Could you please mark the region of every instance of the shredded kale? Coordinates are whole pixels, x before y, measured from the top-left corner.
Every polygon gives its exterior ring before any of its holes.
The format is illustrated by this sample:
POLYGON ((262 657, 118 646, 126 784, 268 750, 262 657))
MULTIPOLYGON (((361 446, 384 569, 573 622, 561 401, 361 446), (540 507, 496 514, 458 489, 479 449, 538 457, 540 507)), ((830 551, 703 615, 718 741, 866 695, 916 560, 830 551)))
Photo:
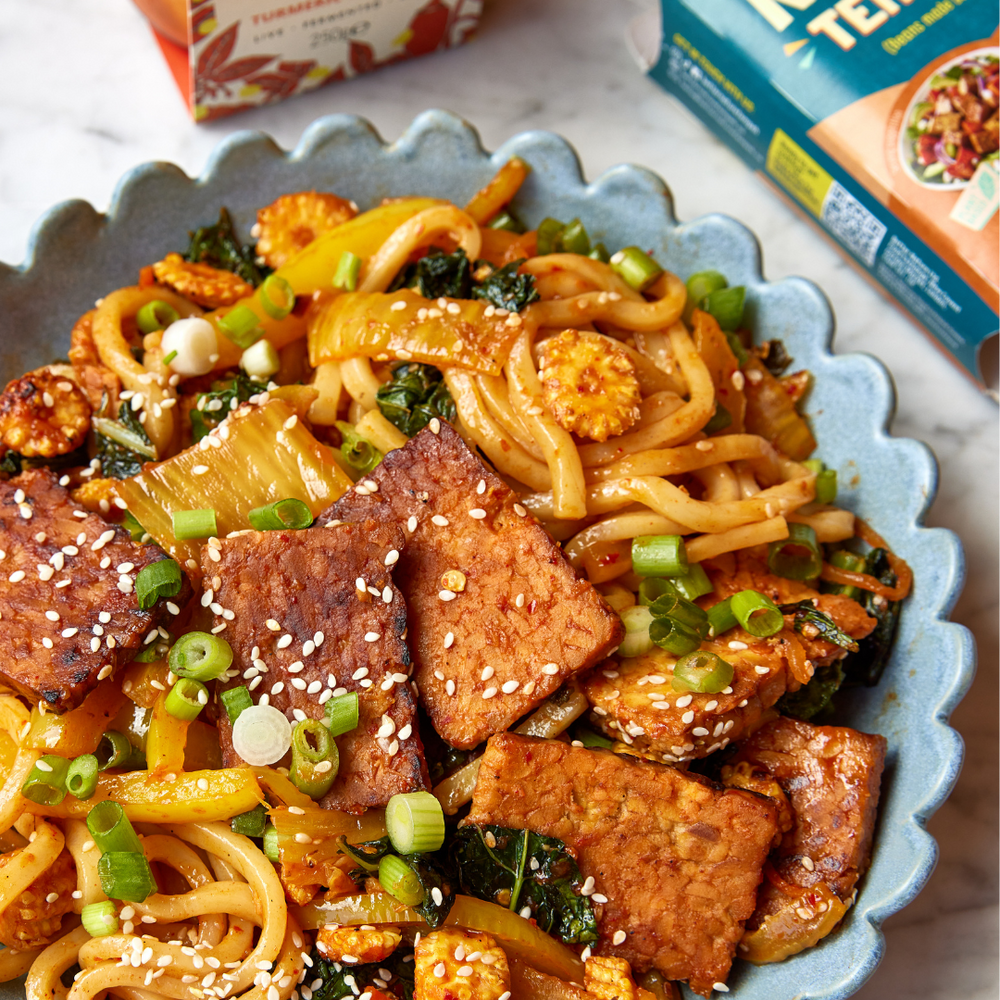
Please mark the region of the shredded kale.
POLYGON ((312 965, 307 974, 307 981, 320 980, 320 985, 312 988, 313 1000, 353 1000, 363 992, 374 988, 374 980, 378 979, 388 984, 379 988, 382 992, 400 1000, 413 1000, 414 990, 414 968, 413 953, 400 948, 386 959, 377 963, 358 965, 345 965, 325 959, 315 948, 311 954, 312 965), (389 980, 385 980, 380 971, 385 970, 391 974, 389 980))
POLYGON ((527 907, 540 928, 569 944, 585 944, 597 941, 597 922, 590 899, 580 893, 583 881, 575 860, 561 841, 528 831, 510 829, 494 825, 469 825, 458 830, 452 850, 463 892, 507 907, 516 913, 527 907))
POLYGON ((454 903, 457 890, 457 880, 439 857, 429 854, 413 854, 401 856, 403 861, 411 868, 424 890, 424 900, 414 908, 424 919, 430 928, 436 928, 444 922, 454 903), (435 900, 433 889, 440 891, 440 903, 435 900))
POLYGON ((472 289, 472 297, 486 301, 496 307, 513 312, 519 312, 528 305, 540 298, 535 286, 534 276, 525 274, 518 274, 518 268, 524 262, 523 258, 492 271, 489 275, 472 289))
POLYGON ((376 395, 377 404, 382 415, 410 438, 428 424, 434 416, 453 422, 456 416, 456 407, 438 369, 429 365, 413 363, 399 365, 394 371, 390 380, 379 388, 376 395))
POLYGON ((827 615, 816 608, 809 600, 781 606, 780 610, 783 615, 794 615, 793 627, 796 632, 803 633, 805 626, 810 626, 818 631, 818 638, 832 643, 852 652, 856 652, 858 648, 857 641, 837 627, 833 620, 827 615))
POLYGON ((270 269, 257 264, 253 245, 241 245, 238 240, 228 211, 224 206, 220 211, 219 220, 216 224, 202 227, 190 233, 190 244, 184 256, 188 261, 205 264, 232 272, 255 287, 259 285, 269 273, 270 269))
POLYGON ((230 378, 214 382, 211 391, 199 394, 195 405, 190 414, 193 438, 196 444, 225 418, 231 410, 252 397, 266 391, 267 383, 254 381, 241 372, 230 378))
MULTIPOLYGON (((858 643, 858 650, 844 659, 843 666, 847 684, 871 686, 877 684, 890 657, 899 618, 900 602, 883 599, 867 590, 862 604, 868 615, 876 619, 877 624, 872 632, 858 643)), ((896 574, 892 569, 885 548, 875 548, 866 557, 865 573, 873 576, 886 586, 895 586, 898 582, 896 574)))
POLYGON ((0 462, 0 472, 6 473, 11 476, 15 476, 21 474, 23 460, 21 455, 15 451, 7 450, 0 462))
POLYGON ((807 721, 827 708, 843 682, 844 674, 839 660, 825 666, 818 667, 810 681, 795 692, 787 693, 777 703, 777 710, 783 714, 807 721))
POLYGON ((363 883, 364 879, 371 876, 377 872, 381 858, 392 851, 391 844, 388 837, 384 837, 378 840, 351 845, 347 841, 345 837, 340 837, 339 852, 346 854, 358 863, 359 867, 349 872, 349 876, 357 883, 363 883))
MULTIPOLYGON (((95 436, 97 444, 97 455, 101 463, 102 475, 109 478, 124 479, 139 474, 145 462, 149 460, 149 456, 133 449, 98 430, 95 436)), ((122 430, 142 443, 151 447, 151 441, 137 415, 127 401, 122 403, 119 408, 117 421, 111 422, 118 424, 122 430)))
POLYGON ((761 359, 765 366, 772 375, 779 377, 793 363, 793 359, 787 352, 783 342, 779 339, 773 339, 762 344, 761 359))

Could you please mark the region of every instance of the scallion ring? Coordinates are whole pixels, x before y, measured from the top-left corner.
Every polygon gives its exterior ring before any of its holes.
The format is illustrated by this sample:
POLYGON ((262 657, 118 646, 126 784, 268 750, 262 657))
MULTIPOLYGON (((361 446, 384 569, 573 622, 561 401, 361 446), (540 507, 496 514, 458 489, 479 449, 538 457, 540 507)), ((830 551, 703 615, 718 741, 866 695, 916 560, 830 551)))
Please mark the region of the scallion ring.
POLYGON ((731 610, 744 630, 755 637, 768 637, 780 632, 784 625, 783 614, 769 597, 757 591, 749 589, 731 595, 731 610))
POLYGON ((343 291, 352 292, 356 290, 362 262, 360 257, 349 251, 343 251, 339 260, 332 282, 333 287, 343 291))
POLYGON ((386 806, 386 829, 393 848, 401 854, 425 853, 437 850, 443 845, 445 834, 445 823, 441 802, 427 790, 393 795, 386 806))
POLYGON ((263 804, 259 804, 253 809, 233 817, 229 820, 232 831, 249 837, 259 838, 264 835, 267 825, 267 809, 263 804))
POLYGON ((87 817, 87 827, 96 845, 102 853, 113 852, 143 854, 143 848, 138 836, 120 804, 110 800, 105 800, 95 805, 90 811, 87 817))
POLYGON ((349 692, 342 695, 331 697, 326 704, 326 725, 331 736, 336 737, 355 729, 359 723, 359 697, 357 692, 349 692))
POLYGON ((629 246, 610 256, 610 266, 630 287, 640 292, 644 291, 663 273, 663 269, 652 257, 636 246, 629 246))
POLYGON ((187 677, 203 682, 218 679, 229 669, 233 659, 233 651, 228 642, 219 636, 201 631, 194 631, 181 636, 170 650, 168 661, 171 671, 179 677, 187 677))
POLYGON ((671 685, 674 691, 688 691, 700 693, 720 693, 731 684, 734 673, 733 666, 714 653, 707 650, 698 650, 681 657, 675 665, 671 685))
POLYGON ((177 681, 168 692, 164 703, 164 707, 168 714, 183 721, 189 722, 195 720, 209 700, 208 691, 204 684, 190 677, 180 676, 177 681))
POLYGON ((161 300, 153 300, 144 304, 138 311, 136 315, 136 323, 141 333, 146 334, 165 329, 180 318, 178 312, 167 303, 161 300))
POLYGON ((250 766, 266 766, 276 763, 287 753, 291 745, 292 726, 283 713, 273 706, 257 704, 244 710, 233 725, 232 734, 233 749, 250 766))
POLYGON ((66 778, 70 762, 65 758, 54 755, 44 755, 37 760, 21 788, 21 794, 30 801, 43 806, 55 806, 62 802, 66 795, 66 778))
POLYGON ((636 574, 643 577, 671 577, 682 576, 688 572, 689 566, 683 537, 679 535, 646 535, 633 538, 631 550, 633 569, 636 574))
POLYGON ((731 607, 731 599, 727 598, 708 609, 707 614, 711 636, 716 637, 738 626, 738 621, 731 607))
POLYGON ((243 685, 219 692, 219 698, 226 710, 230 723, 235 723, 241 713, 253 704, 251 696, 247 687, 243 685))
POLYGON ((290 314, 295 304, 295 294, 289 282, 284 278, 276 274, 270 274, 259 287, 259 299, 264 310, 270 318, 277 320, 283 319, 290 314))
POLYGON ((79 800, 89 800, 97 790, 99 769, 97 757, 92 754, 84 754, 74 759, 69 765, 66 777, 66 785, 67 791, 79 800))
POLYGON ((111 768, 122 768, 127 765, 132 755, 133 746, 125 735, 118 731, 110 730, 104 733, 95 751, 99 771, 104 771, 111 768))
POLYGON ((137 576, 134 585, 140 609, 145 610, 152 608, 161 597, 171 597, 181 593, 183 577, 179 566, 174 559, 165 558, 145 565, 137 576))
POLYGON ((260 320, 256 313, 244 303, 236 306, 228 313, 217 321, 218 327, 227 338, 237 346, 245 350, 258 341, 263 335, 263 331, 259 325, 260 320))
POLYGON ((83 926, 92 937, 102 937, 117 933, 119 928, 118 910, 114 903, 108 900, 88 904, 83 907, 80 914, 83 926))
POLYGON ((207 538, 217 536, 218 532, 216 513, 213 508, 175 511, 172 515, 172 527, 175 538, 179 541, 207 538))
POLYGON ((618 654, 623 657, 634 657, 643 655, 651 650, 653 645, 649 635, 649 628, 654 618, 648 607, 636 605, 625 609, 620 616, 626 631, 625 636, 618 649, 618 654))
POLYGON ((158 887, 148 862, 141 850, 137 852, 111 851, 103 853, 98 863, 98 871, 102 889, 109 898, 133 902, 142 902, 150 895, 158 891, 158 887))
POLYGON ((402 858, 389 854, 381 859, 378 870, 378 880, 384 890, 405 906, 417 906, 424 900, 425 892, 418 877, 402 858))
POLYGON ((313 516, 308 506, 298 498, 290 497, 250 510, 248 519, 252 527, 257 531, 278 530, 298 530, 307 528, 313 523, 313 516))
POLYGON ((818 576, 822 568, 822 553, 813 528, 805 524, 788 523, 789 534, 787 539, 771 542, 768 552, 768 566, 772 573, 787 579, 808 580, 818 576))
POLYGON ((673 654, 678 656, 686 654, 698 649, 702 641, 700 636, 674 619, 668 617, 654 618, 649 627, 648 633, 651 642, 673 654))

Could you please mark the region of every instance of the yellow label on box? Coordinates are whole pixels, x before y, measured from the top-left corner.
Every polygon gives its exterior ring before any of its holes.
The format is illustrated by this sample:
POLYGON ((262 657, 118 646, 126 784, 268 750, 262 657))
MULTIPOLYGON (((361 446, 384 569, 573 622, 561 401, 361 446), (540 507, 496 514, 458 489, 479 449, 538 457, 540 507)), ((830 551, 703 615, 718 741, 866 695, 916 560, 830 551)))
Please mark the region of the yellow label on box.
POLYGON ((776 129, 768 149, 766 161, 767 170, 777 181, 818 218, 822 217, 824 200, 833 182, 833 177, 781 129, 776 129))

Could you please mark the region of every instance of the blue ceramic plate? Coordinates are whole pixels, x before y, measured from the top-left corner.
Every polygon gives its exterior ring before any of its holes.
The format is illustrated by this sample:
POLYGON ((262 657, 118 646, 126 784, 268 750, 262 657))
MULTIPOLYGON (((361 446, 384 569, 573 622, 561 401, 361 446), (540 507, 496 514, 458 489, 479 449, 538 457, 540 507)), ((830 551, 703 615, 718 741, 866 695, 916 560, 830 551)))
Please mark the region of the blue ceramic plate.
POLYGON ((173 164, 140 165, 120 182, 107 216, 81 200, 63 203, 42 219, 34 232, 27 264, 17 269, 0 264, 0 375, 7 379, 66 354, 72 322, 108 290, 135 282, 139 267, 186 245, 189 227, 215 219, 221 205, 228 206, 241 233, 248 233, 257 209, 285 192, 307 189, 333 190, 367 209, 384 197, 417 194, 446 197, 462 205, 513 154, 524 158, 533 169, 514 204, 519 216, 534 225, 547 215, 565 219, 580 216, 592 237, 613 250, 630 243, 653 249, 659 260, 681 276, 712 267, 748 289, 748 317, 759 338, 781 337, 799 367, 811 369, 816 381, 807 406, 823 460, 839 472, 839 501, 867 519, 913 567, 916 585, 904 609, 894 655, 878 688, 851 691, 841 700, 841 722, 887 737, 889 750, 872 865, 844 925, 816 947, 778 965, 756 968, 737 961, 730 979, 731 995, 739 1000, 849 997, 872 972, 884 951, 881 921, 907 904, 923 886, 935 865, 937 850, 924 825, 952 789, 962 763, 962 740, 946 721, 974 677, 974 649, 969 633, 946 620, 962 585, 964 557, 953 533, 920 525, 936 491, 936 463, 924 444, 891 437, 885 430, 895 408, 893 387, 885 368, 867 354, 831 355, 834 316, 819 288, 797 277, 770 283, 762 277, 759 245, 751 232, 730 218, 714 215, 681 224, 674 218, 670 194, 661 179, 641 167, 619 166, 587 185, 574 150, 560 137, 544 132, 522 133, 489 156, 472 127, 451 114, 433 110, 420 116, 397 143, 386 145, 366 120, 333 115, 313 123, 294 152, 286 153, 264 134, 243 131, 222 142, 201 179, 192 180, 173 164))

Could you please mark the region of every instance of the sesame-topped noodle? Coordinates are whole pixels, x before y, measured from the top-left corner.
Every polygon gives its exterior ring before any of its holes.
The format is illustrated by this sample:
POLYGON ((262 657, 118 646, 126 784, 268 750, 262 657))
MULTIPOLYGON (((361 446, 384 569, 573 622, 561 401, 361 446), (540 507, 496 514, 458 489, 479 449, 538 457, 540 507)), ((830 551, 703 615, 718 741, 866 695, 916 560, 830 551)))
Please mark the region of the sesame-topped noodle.
POLYGON ((291 192, 262 208, 245 247, 222 205, 218 222, 193 218, 191 246, 136 265, 137 284, 109 290, 71 331, 68 359, 11 380, 0 399, 0 982, 24 976, 27 1000, 343 1000, 679 997, 678 981, 705 996, 724 991, 732 961, 777 962, 813 945, 845 918, 870 859, 886 740, 826 721, 841 685, 878 683, 913 574, 876 531, 837 503, 837 471, 824 466, 802 407, 811 382, 776 341, 756 341, 743 312, 745 291, 714 270, 678 277, 640 247, 593 244, 584 219, 519 221, 515 197, 531 166, 513 158, 463 207, 440 198, 391 198, 365 211, 330 192, 291 192))

